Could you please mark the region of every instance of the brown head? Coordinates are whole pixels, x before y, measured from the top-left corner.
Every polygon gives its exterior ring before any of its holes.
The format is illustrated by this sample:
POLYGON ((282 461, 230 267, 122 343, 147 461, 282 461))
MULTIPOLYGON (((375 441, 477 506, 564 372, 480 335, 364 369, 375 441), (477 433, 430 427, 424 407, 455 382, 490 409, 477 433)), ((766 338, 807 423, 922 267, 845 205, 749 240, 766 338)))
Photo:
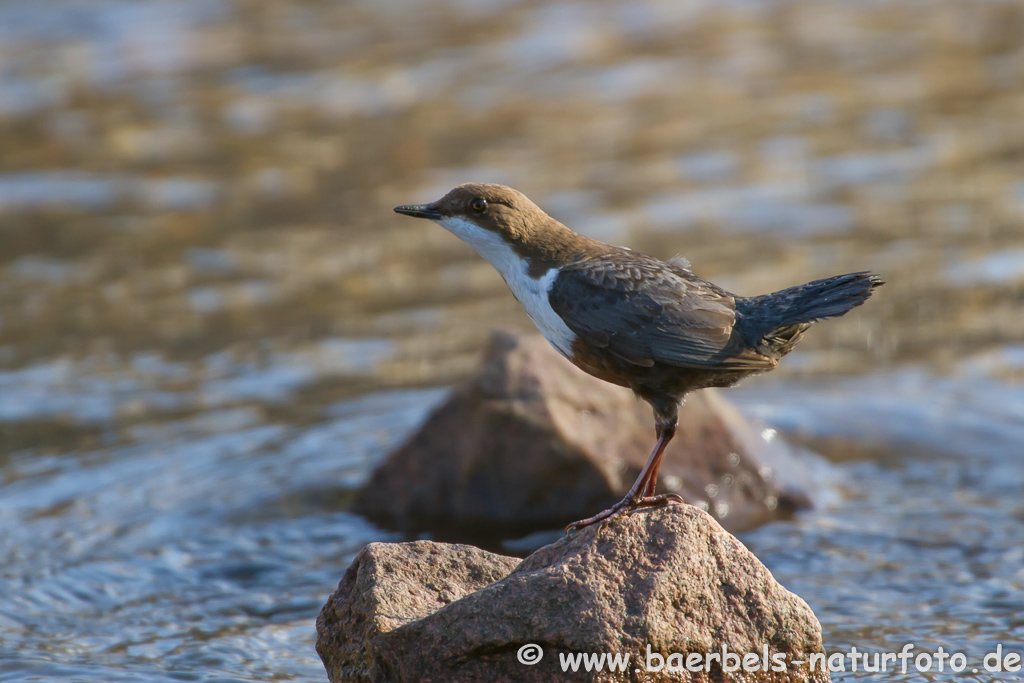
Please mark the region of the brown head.
POLYGON ((594 242, 575 233, 549 216, 523 194, 504 185, 488 183, 466 183, 453 189, 440 199, 427 204, 398 206, 393 210, 402 214, 436 221, 476 250, 495 266, 501 247, 505 245, 522 258, 531 259, 531 269, 545 270, 589 249, 594 242))

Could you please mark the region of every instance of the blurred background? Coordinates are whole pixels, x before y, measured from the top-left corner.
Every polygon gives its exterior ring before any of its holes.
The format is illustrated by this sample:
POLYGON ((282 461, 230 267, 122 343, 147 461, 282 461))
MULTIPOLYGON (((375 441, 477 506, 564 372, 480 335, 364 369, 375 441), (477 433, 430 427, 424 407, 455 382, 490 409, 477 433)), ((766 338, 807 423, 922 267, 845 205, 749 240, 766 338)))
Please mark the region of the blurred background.
MULTIPOLYGON (((469 375, 492 326, 531 327, 492 268, 438 226, 393 215, 393 205, 437 199, 453 185, 470 180, 510 183, 579 232, 666 258, 682 253, 697 273, 741 294, 759 294, 838 272, 873 269, 889 282, 865 307, 816 328, 778 370, 729 393, 743 408, 833 461, 826 506, 741 536, 784 585, 806 599, 823 623, 826 648, 963 650, 975 664, 998 643, 1024 643, 1024 288, 1024 7, 1019 2, 762 0, 372 0, 264 2, 260 0, 4 0, 0 13, 0 680, 324 680, 313 646, 315 616, 356 552, 369 540, 397 539, 345 510, 352 492, 457 381, 469 375)), ((879 680, 945 680, 940 674, 877 675, 879 680)))

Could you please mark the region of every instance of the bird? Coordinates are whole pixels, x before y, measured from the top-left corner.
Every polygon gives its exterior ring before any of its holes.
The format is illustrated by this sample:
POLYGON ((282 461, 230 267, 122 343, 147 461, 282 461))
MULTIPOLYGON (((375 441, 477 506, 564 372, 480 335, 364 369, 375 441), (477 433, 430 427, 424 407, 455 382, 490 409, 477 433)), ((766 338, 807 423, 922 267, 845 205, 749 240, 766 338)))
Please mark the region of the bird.
POLYGON ((620 246, 613 246, 575 232, 553 218, 518 190, 495 183, 464 183, 432 203, 395 206, 398 214, 434 221, 470 246, 496 269, 526 313, 549 343, 576 367, 604 381, 630 389, 653 408, 656 442, 647 462, 624 498, 608 509, 568 525, 566 533, 612 519, 631 510, 684 502, 678 494, 654 494, 662 455, 677 430, 679 407, 688 393, 703 388, 733 386, 742 379, 774 369, 815 321, 841 316, 865 302, 884 280, 868 271, 833 276, 759 296, 738 296, 693 273, 688 262, 677 257, 666 261, 620 246))

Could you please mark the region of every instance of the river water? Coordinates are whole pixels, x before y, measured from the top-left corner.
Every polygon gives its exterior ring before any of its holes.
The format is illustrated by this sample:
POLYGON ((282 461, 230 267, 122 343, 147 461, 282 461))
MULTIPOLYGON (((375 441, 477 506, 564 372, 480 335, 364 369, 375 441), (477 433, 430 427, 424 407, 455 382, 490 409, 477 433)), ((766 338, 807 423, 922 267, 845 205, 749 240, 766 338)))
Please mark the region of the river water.
MULTIPOLYGON (((742 534, 742 539, 820 618, 828 651, 960 651, 967 657, 966 680, 1021 680, 1021 673, 984 671, 982 657, 996 649, 1024 654, 1024 131, 1024 11, 1014 2, 596 1, 459 0, 35 2, 0 3, 0 671, 3 681, 325 680, 313 647, 315 615, 363 544, 397 537, 346 511, 353 489, 474 366, 483 341, 495 326, 531 326, 492 269, 440 228, 391 214, 393 205, 435 199, 457 182, 483 180, 511 183, 579 231, 667 258, 679 252, 703 275, 741 294, 756 294, 839 272, 871 268, 889 281, 863 309, 816 327, 780 369, 728 393, 741 407, 831 461, 816 510, 742 534)), ((839 673, 833 680, 947 680, 949 672, 839 673)))

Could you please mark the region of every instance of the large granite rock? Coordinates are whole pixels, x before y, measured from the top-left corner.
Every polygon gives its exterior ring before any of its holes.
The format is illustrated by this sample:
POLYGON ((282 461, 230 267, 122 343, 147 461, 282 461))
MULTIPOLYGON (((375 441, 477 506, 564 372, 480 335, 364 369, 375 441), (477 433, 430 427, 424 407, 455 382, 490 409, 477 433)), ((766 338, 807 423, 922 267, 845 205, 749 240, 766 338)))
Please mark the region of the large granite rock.
MULTIPOLYGON (((600 511, 622 498, 637 476, 656 440, 651 409, 626 389, 592 378, 561 357, 540 337, 498 332, 493 336, 479 374, 453 392, 416 433, 388 457, 357 496, 353 510, 385 526, 406 531, 465 530, 461 538, 482 542, 488 534, 506 538, 543 529, 557 528, 600 511)), ((766 440, 764 427, 748 420, 712 389, 691 394, 681 411, 678 434, 666 451, 659 480, 660 492, 678 492, 689 502, 702 506, 734 532, 807 506, 808 499, 798 482, 793 450, 779 438, 766 440)))
POLYGON ((829 681, 827 673, 794 663, 822 651, 820 625, 805 602, 782 587, 754 556, 710 516, 692 505, 635 511, 604 526, 592 526, 541 549, 521 562, 467 546, 427 542, 369 544, 357 557, 317 619, 317 648, 332 683, 408 682, 603 681, 829 681), (562 671, 563 658, 582 653, 630 655, 625 670, 609 671, 607 660, 602 671, 562 671), (754 652, 757 670, 744 672, 741 660, 712 661, 710 671, 687 672, 687 657, 694 653, 703 668, 710 653, 724 650, 739 656, 754 652), (530 666, 519 661, 537 659, 537 644, 543 655, 530 666), (773 659, 774 653, 784 653, 785 660, 773 659))

